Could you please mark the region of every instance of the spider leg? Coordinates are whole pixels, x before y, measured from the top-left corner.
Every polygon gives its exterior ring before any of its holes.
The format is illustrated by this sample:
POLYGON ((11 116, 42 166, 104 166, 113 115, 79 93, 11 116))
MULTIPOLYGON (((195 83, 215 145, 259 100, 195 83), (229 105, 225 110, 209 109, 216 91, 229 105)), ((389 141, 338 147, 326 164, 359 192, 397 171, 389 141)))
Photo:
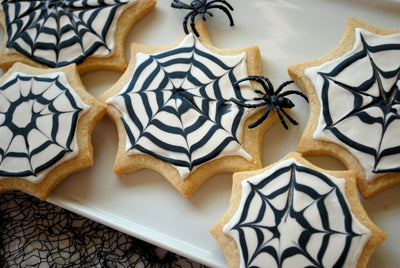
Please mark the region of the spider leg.
POLYGON ((298 125, 298 122, 291 117, 284 109, 280 108, 279 109, 283 114, 284 115, 287 117, 290 122, 294 125, 298 125))
POLYGON ((204 22, 205 21, 206 21, 205 13, 206 14, 207 14, 211 17, 213 17, 213 14, 211 12, 207 11, 203 13, 202 12, 201 16, 204 22))
POLYGON ((238 84, 244 81, 253 80, 255 80, 257 76, 249 76, 247 77, 246 77, 236 81, 235 84, 238 84))
POLYGON ((198 38, 199 34, 196 29, 195 26, 195 17, 196 13, 194 11, 189 13, 190 15, 191 13, 191 18, 190 22, 191 28, 194 34, 195 34, 198 38))
MULTIPOLYGON (((248 76, 250 77, 246 77, 239 80, 234 83, 235 86, 238 87, 238 84, 244 81, 248 81, 249 80, 257 82, 261 84, 266 92, 270 92, 269 88, 270 82, 267 85, 264 81, 264 80, 268 80, 269 82, 268 78, 267 78, 263 76, 248 76)), ((258 92, 262 92, 260 91, 258 90, 258 92)), ((263 92, 262 94, 264 94, 263 92)))
POLYGON ((281 112, 282 110, 283 112, 283 109, 279 107, 278 108, 274 106, 272 106, 273 108, 277 113, 281 123, 287 131, 288 127, 288 125, 287 125, 281 112))
POLYGON ((269 105, 266 103, 245 103, 233 98, 230 98, 230 102, 231 101, 240 106, 247 108, 256 108, 262 106, 269 105))
POLYGON ((264 76, 252 76, 252 80, 256 81, 257 83, 261 84, 265 91, 265 93, 269 94, 271 97, 274 93, 274 88, 272 84, 268 78, 264 76))
POLYGON ((173 0, 172 4, 171 2, 171 7, 179 9, 194 9, 191 6, 179 0, 173 0))
POLYGON ((283 92, 280 96, 284 97, 285 96, 293 94, 303 97, 308 103, 308 99, 307 96, 303 93, 299 91, 293 90, 290 90, 283 92))
POLYGON ((292 80, 288 81, 287 81, 281 84, 275 92, 276 95, 278 95, 283 89, 284 88, 290 84, 294 83, 294 81, 292 80))
POLYGON ((265 92, 261 94, 267 94, 270 96, 274 95, 274 88, 272 84, 268 78, 264 76, 249 76, 238 81, 235 83, 239 83, 246 80, 251 80, 256 82, 260 84, 263 88, 265 92))
MULTIPOLYGON (((263 94, 265 93, 260 90, 257 89, 253 91, 256 93, 261 95, 265 95, 263 94)), ((234 87, 236 90, 240 90, 239 84, 238 83, 234 83, 234 87)), ((254 100, 260 100, 263 98, 259 97, 261 98, 254 98, 254 100)))
POLYGON ((207 9, 217 8, 222 10, 228 17, 230 21, 230 26, 234 26, 234 23, 232 15, 231 15, 229 10, 224 6, 220 5, 215 5, 211 6, 207 5, 207 9))
POLYGON ((239 80, 237 80, 237 81, 233 83, 234 88, 237 90, 241 89, 240 88, 239 84, 244 81, 249 80, 250 80, 249 77, 245 77, 247 78, 243 78, 239 80))
POLYGON ((207 5, 211 5, 218 2, 226 5, 229 9, 233 11, 234 10, 233 8, 227 1, 223 0, 213 0, 209 2, 208 1, 207 5))
POLYGON ((187 25, 189 17, 191 17, 193 19, 195 15, 192 13, 194 13, 193 11, 189 13, 184 17, 183 23, 184 31, 187 34, 189 34, 189 31, 187 25))
POLYGON ((271 109, 271 105, 268 105, 266 109, 260 118, 256 121, 248 126, 250 128, 254 128, 261 124, 262 122, 266 120, 269 114, 271 109))
MULTIPOLYGON (((254 96, 253 101, 261 101, 259 100, 263 101, 264 99, 263 97, 265 93, 260 90, 256 89, 255 92, 256 93, 261 95, 261 97, 255 97, 254 96)), ((234 89, 239 90, 240 90, 239 83, 246 80, 251 80, 248 78, 244 78, 238 81, 233 84, 234 88, 234 89)), ((264 101, 264 104, 260 104, 257 106, 256 107, 264 105, 266 105, 269 103, 264 101)), ((238 101, 235 102, 238 104, 238 101)))

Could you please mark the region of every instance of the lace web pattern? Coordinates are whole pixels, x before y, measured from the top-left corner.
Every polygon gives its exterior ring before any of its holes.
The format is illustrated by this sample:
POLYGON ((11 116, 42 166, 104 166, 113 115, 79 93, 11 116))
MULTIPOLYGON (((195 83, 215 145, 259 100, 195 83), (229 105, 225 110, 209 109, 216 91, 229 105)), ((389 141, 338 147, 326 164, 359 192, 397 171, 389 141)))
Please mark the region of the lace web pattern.
POLYGON ((128 235, 46 202, 21 192, 17 191, 0 195, 0 267, 139 267, 207 267, 128 235))

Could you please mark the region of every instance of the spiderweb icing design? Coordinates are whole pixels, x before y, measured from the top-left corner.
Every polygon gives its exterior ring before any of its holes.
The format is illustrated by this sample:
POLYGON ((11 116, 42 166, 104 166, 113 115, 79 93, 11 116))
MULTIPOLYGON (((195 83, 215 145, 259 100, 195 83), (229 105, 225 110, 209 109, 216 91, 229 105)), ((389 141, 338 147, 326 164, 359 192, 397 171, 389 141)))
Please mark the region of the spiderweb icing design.
POLYGON ((33 182, 40 182, 48 172, 62 161, 75 157, 79 151, 76 140, 75 133, 78 118, 89 108, 71 88, 64 73, 56 73, 38 76, 33 76, 15 72, 0 88, 0 177, 23 177, 33 182))
POLYGON ((293 159, 289 159, 280 163, 268 171, 248 179, 242 182, 242 198, 237 212, 224 228, 224 232, 234 238, 238 244, 241 256, 241 267, 263 267, 267 262, 269 267, 347 267, 356 266, 360 254, 371 233, 367 228, 360 224, 351 212, 344 194, 344 180, 320 173, 301 165, 293 159))
POLYGON ((122 0, 109 0, 105 1, 97 0, 70 0, 16 1, 6 0, 1 2, 1 6, 5 13, 8 38, 6 46, 9 49, 14 49, 38 62, 46 65, 50 67, 59 67, 67 65, 71 63, 80 63, 87 57, 93 55, 99 56, 108 55, 112 52, 114 44, 113 38, 115 29, 116 21, 125 7, 136 1, 122 0))
POLYGON ((240 146, 244 122, 253 111, 246 112, 245 108, 232 104, 231 98, 242 100, 257 96, 248 83, 240 90, 234 90, 233 83, 239 79, 247 76, 244 53, 236 56, 221 56, 208 51, 193 34, 189 34, 178 47, 162 53, 151 55, 138 54, 135 71, 132 78, 117 96, 106 101, 116 106, 123 114, 123 121, 127 134, 127 143, 126 148, 129 154, 140 153, 146 153, 164 161, 169 162, 178 169, 181 177, 185 178, 196 167, 210 160, 227 154, 236 155, 242 155, 248 159, 252 158, 240 146))
POLYGON ((314 135, 315 138, 333 141, 341 144, 353 152, 365 169, 367 180, 372 180, 385 172, 400 172, 400 144, 398 139, 400 132, 400 35, 380 36, 373 34, 365 30, 357 29, 356 33, 357 41, 352 51, 340 58, 319 67, 307 69, 306 74, 314 83, 321 102, 321 116, 319 125, 314 135))

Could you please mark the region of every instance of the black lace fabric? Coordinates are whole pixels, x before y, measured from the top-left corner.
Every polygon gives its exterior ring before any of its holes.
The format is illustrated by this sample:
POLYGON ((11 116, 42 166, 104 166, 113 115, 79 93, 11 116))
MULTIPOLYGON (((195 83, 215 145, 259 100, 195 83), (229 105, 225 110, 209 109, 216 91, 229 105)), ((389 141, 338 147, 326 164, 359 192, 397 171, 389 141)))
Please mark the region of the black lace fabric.
POLYGON ((207 267, 123 233, 51 204, 19 191, 15 191, 0 195, 0 267, 207 267))

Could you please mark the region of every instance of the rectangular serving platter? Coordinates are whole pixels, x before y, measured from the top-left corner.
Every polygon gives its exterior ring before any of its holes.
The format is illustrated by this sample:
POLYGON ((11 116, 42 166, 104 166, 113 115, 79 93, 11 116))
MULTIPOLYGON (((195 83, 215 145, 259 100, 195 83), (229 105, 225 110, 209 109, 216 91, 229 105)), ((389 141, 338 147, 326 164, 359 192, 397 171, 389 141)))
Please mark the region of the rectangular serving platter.
MULTIPOLYGON (((227 267, 222 251, 208 230, 225 212, 229 204, 232 174, 226 173, 212 177, 190 198, 183 198, 161 175, 149 170, 144 170, 118 178, 112 171, 117 145, 117 133, 113 122, 106 117, 96 126, 93 136, 95 160, 94 166, 66 178, 49 196, 48 201, 59 206, 156 245, 211 267, 227 267)), ((214 46, 221 48, 237 48, 257 45, 261 50, 263 73, 276 85, 290 79, 286 70, 288 66, 324 55, 340 41, 348 17, 353 17, 383 28, 400 28, 400 1, 351 1, 307 0, 295 1, 273 0, 253 0, 247 1, 231 0, 235 25, 231 28, 227 17, 217 9, 212 10, 214 17, 209 17, 205 24, 210 34, 214 46)), ((400 222, 400 186, 396 186, 367 200, 362 201, 371 219, 382 229, 388 233, 388 239, 372 256, 368 267, 400 267, 400 257, 398 251, 400 231, 397 227, 400 222)), ((129 59, 129 44, 133 42, 153 46, 167 45, 175 41, 183 35, 182 21, 186 11, 171 9, 169 0, 159 0, 155 8, 133 27, 126 41, 126 54, 129 59)), ((263 141, 263 164, 268 165, 279 160, 288 153, 295 150, 308 119, 308 103, 294 95, 293 100, 297 106, 290 113, 300 124, 286 131, 278 122, 265 135, 263 141)), ((121 73, 101 70, 88 73, 81 77, 89 92, 96 96, 108 89, 119 79, 121 73)), ((339 162, 329 157, 310 157, 313 162, 327 169, 343 169, 339 162)), ((0 35, 4 38, 4 30, 0 35)))

